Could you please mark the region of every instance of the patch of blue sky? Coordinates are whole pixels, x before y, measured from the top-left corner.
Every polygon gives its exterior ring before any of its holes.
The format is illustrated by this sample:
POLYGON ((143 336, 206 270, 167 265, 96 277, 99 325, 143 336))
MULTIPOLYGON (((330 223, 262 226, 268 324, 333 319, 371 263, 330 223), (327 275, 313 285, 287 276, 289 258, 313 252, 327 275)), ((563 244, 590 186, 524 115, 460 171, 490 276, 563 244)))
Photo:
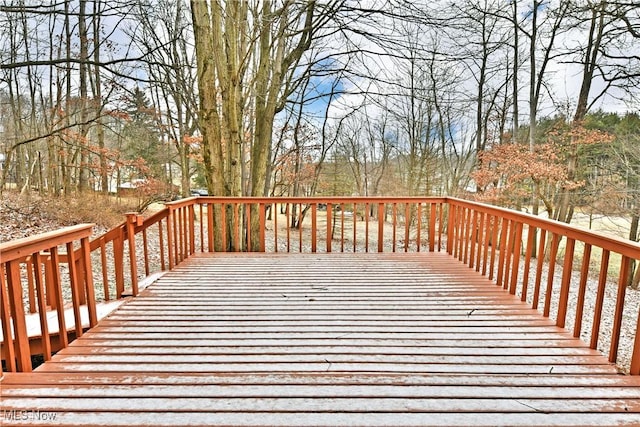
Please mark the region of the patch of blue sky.
POLYGON ((314 65, 311 77, 308 85, 301 86, 301 90, 306 91, 303 93, 297 93, 297 99, 299 103, 301 99, 303 103, 303 113, 320 121, 325 120, 329 104, 339 98, 345 92, 345 83, 339 70, 340 65, 336 60, 328 58, 320 61, 314 65))

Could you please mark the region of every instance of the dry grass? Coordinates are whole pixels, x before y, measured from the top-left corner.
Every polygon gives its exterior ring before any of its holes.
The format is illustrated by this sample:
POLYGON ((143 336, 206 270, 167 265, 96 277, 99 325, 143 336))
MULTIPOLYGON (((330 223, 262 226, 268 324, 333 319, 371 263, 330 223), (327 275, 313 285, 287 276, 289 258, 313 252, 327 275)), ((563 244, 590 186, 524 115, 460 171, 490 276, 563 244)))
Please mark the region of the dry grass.
POLYGON ((72 195, 57 197, 51 197, 34 194, 21 195, 16 191, 6 190, 2 192, 0 203, 0 241, 7 241, 57 229, 61 227, 84 223, 96 223, 96 232, 102 232, 124 221, 124 213, 131 211, 133 207, 129 201, 94 193, 77 196, 72 195))

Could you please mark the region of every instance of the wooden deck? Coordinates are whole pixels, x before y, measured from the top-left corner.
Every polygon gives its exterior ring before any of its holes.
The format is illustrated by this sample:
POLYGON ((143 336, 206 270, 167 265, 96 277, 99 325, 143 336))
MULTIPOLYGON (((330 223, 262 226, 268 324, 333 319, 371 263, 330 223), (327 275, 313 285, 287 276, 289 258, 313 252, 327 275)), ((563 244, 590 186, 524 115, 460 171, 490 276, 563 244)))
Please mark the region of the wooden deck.
POLYGON ((132 299, 33 373, 5 373, 0 388, 2 425, 218 425, 308 426, 545 425, 640 425, 640 377, 622 376, 604 357, 453 258, 441 253, 395 254, 209 254, 192 257, 132 299))

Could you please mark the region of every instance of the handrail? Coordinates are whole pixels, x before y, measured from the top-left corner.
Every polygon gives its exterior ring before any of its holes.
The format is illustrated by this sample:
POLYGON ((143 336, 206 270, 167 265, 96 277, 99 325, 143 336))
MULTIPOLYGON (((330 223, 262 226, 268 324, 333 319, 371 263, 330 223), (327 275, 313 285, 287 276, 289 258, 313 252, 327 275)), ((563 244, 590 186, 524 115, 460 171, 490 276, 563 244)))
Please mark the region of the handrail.
MULTIPOLYGON (((90 225, 77 226, 1 244, 2 329, 4 336, 13 336, 16 344, 4 351, 8 370, 28 371, 28 338, 24 338, 24 308, 21 304, 19 286, 26 289, 29 311, 35 314, 65 306, 58 294, 60 264, 66 264, 72 278, 77 277, 71 286, 74 314, 87 305, 95 305, 95 298, 106 300, 138 294, 143 279, 173 268, 197 252, 236 251, 295 252, 375 252, 446 251, 509 292, 518 295, 561 327, 571 326, 575 337, 586 336, 592 348, 606 347, 609 360, 629 367, 630 374, 640 375, 640 338, 637 323, 632 337, 621 336, 623 322, 629 322, 628 313, 624 316, 626 285, 632 260, 640 260, 640 244, 520 212, 461 199, 446 197, 228 197, 198 196, 167 203, 163 209, 146 218, 129 213, 125 221, 102 235, 89 241, 90 225), (634 349, 629 360, 617 360, 621 340, 630 340, 634 349), (608 275, 618 257, 621 263, 616 285, 608 286, 608 275), (603 321, 609 315, 613 320, 609 342, 602 339, 603 321), (595 308, 587 313, 586 292, 594 292, 595 308), (613 298, 612 313, 604 313, 606 298, 613 298), (590 274, 597 276, 597 290, 588 286, 590 274), (572 277, 574 261, 579 264, 579 277, 572 277), (55 247, 67 245, 67 254, 61 254, 55 247), (571 293, 575 295, 576 304, 568 304, 571 293), (593 259, 598 250, 601 254, 599 261, 593 259), (555 272, 561 269, 562 273, 556 281, 555 272)), ((43 325, 43 347, 46 353, 46 331, 47 325, 43 325)), ((76 335, 82 335, 82 329, 76 320, 76 335)))
POLYGON ((597 349, 604 345, 610 362, 628 366, 631 374, 640 376, 640 313, 632 313, 636 318, 634 335, 626 338, 633 349, 629 360, 618 361, 624 315, 626 290, 630 278, 632 261, 640 261, 640 244, 634 242, 531 215, 502 208, 448 197, 449 211, 447 238, 449 253, 515 295, 519 294, 522 301, 529 301, 535 310, 542 304, 542 316, 555 318, 556 325, 563 328, 572 323, 573 336, 577 338, 585 331, 591 348, 597 349), (615 292, 607 292, 609 271, 614 257, 620 257, 620 264, 615 292), (594 293, 595 305, 592 313, 586 313, 586 292, 594 293), (614 318, 610 334, 602 334, 606 316, 614 318), (588 287, 588 277, 595 274, 598 278, 597 290, 588 287), (604 313, 605 301, 608 297, 615 308, 612 313, 604 313), (579 277, 573 278, 574 264, 579 261, 579 277), (593 261, 592 253, 601 252, 600 261, 593 261), (556 270, 562 268, 561 280, 556 280, 556 270), (569 295, 575 293, 575 304, 569 304, 569 295), (580 244, 584 249, 581 254, 575 248, 580 244), (564 239, 564 251, 560 246, 564 239), (546 285, 542 279, 546 273, 546 285), (591 321, 586 317, 591 314, 591 321))
POLYGON ((637 259, 640 255, 640 244, 631 240, 593 230, 587 230, 574 225, 561 222, 530 214, 496 206, 479 203, 457 198, 449 197, 446 200, 451 204, 468 208, 482 207, 483 210, 504 218, 519 219, 524 223, 531 226, 545 229, 549 232, 555 233, 573 239, 583 241, 589 241, 592 245, 597 246, 637 259))
POLYGON ((197 213, 204 219, 189 233, 200 232, 193 235, 183 235, 183 239, 190 247, 176 243, 173 255, 178 262, 194 250, 194 241, 199 239, 199 247, 204 251, 239 251, 246 250, 298 252, 344 251, 348 249, 355 250, 384 252, 384 242, 387 237, 391 250, 420 251, 424 242, 432 252, 437 244, 440 251, 443 242, 445 197, 317 197, 221 197, 204 196, 189 199, 190 205, 182 201, 169 203, 167 206, 180 212, 176 226, 183 226, 186 220, 197 213), (271 217, 271 229, 267 227, 269 213, 271 217), (280 215, 273 214, 277 207, 281 209, 280 215), (242 236, 243 231, 254 237, 242 236), (193 209, 194 204, 199 206, 197 212, 193 209), (318 214, 322 210, 327 212, 322 215, 318 214))

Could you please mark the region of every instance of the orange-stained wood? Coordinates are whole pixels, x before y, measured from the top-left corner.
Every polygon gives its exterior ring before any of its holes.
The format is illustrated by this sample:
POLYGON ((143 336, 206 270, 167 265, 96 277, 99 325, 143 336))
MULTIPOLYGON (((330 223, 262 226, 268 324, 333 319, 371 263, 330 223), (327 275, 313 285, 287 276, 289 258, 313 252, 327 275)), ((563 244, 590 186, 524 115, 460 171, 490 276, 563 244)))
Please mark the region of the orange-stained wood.
POLYGON ((519 300, 445 253, 286 254, 196 254, 158 280, 33 373, 4 373, 0 404, 5 411, 37 410, 55 415, 57 425, 251 425, 255 426, 344 425, 393 426, 461 425, 472 426, 519 425, 632 425, 640 423, 640 376, 621 376, 606 358, 532 310, 519 300))
POLYGON ((49 247, 63 245, 70 241, 74 241, 90 235, 93 224, 80 224, 49 232, 42 233, 37 235, 13 240, 6 242, 0 242, 0 248, 1 262, 6 262, 17 259, 23 258, 41 250, 45 247, 49 247))
POLYGON ((591 256, 591 244, 585 244, 583 255, 578 292, 573 337, 579 337, 582 329, 582 324, 587 283, 588 279, 591 256))
MULTIPOLYGON (((105 241, 103 238, 99 239, 100 246, 99 248, 100 252, 101 268, 103 288, 103 292, 105 299, 105 301, 109 301, 112 297, 111 293, 110 295, 109 280, 107 262, 107 251, 105 241)), ((159 247, 162 248, 162 245, 159 247)), ((162 250, 159 251, 162 253, 162 250)))
MULTIPOLYGON (((193 255, 196 251, 195 236, 195 229, 194 225, 195 221, 195 210, 194 205, 190 205, 188 211, 188 217, 189 217, 187 226, 189 230, 189 255, 193 255)), ((202 241, 202 236, 200 240, 202 241)))
POLYGON ((41 338, 43 350, 43 356, 44 360, 50 360, 51 356, 51 342, 49 334, 47 317, 46 316, 47 311, 44 282, 42 278, 42 272, 41 268, 42 260, 41 261, 42 256, 39 252, 33 253, 33 261, 32 265, 34 269, 34 275, 36 291, 38 303, 38 308, 40 324, 41 338))
MULTIPOLYGON (((64 301, 62 293, 62 287, 59 268, 60 262, 60 256, 57 247, 52 247, 50 250, 51 262, 53 273, 52 277, 53 281, 54 298, 56 302, 57 307, 64 308, 64 301)), ((67 331, 65 315, 63 309, 56 310, 58 326, 59 326, 59 331, 67 331)), ((60 343, 63 348, 68 345, 68 337, 66 333, 60 333, 59 336, 60 343)))
POLYGON ((382 252, 384 249, 384 240, 383 238, 384 234, 385 216, 385 212, 386 206, 380 202, 378 205, 378 223, 377 242, 378 240, 377 248, 378 252, 382 252))
POLYGON ((143 246, 143 256, 144 266, 145 276, 150 276, 149 256, 148 239, 147 234, 147 230, 146 228, 142 230, 143 246))
POLYGON ((73 242, 68 242, 66 246, 68 260, 70 284, 71 291, 72 305, 74 317, 75 331, 77 337, 82 336, 83 332, 81 315, 80 311, 81 299, 80 292, 82 291, 79 284, 77 265, 75 261, 75 252, 73 249, 73 242))
POLYGON ((526 301, 528 289, 530 273, 531 261, 532 255, 535 255, 535 239, 537 230, 533 227, 529 227, 527 231, 527 242, 525 252, 525 257, 524 270, 522 282, 522 288, 521 299, 523 302, 526 301))
MULTIPOLYGON (((17 361, 17 369, 24 372, 32 371, 29 345, 26 327, 22 288, 20 277, 20 267, 18 261, 12 260, 5 263, 10 311, 13 320, 14 342, 14 348, 17 361)), ((8 336, 11 332, 10 328, 3 333, 8 336)))
MULTIPOLYGON (((637 327, 634 339, 632 358, 630 366, 630 375, 640 375, 640 327, 637 327)), ((640 312, 639 310, 637 322, 637 325, 640 325, 640 312)))
POLYGON ((16 352, 15 347, 16 343, 13 338, 14 334, 12 332, 11 312, 7 284, 5 280, 5 275, 6 267, 3 262, 0 266, 0 321, 2 325, 3 335, 4 341, 2 345, 6 348, 5 353, 6 351, 7 370, 13 372, 17 371, 16 358, 15 356, 16 352))
POLYGON ((37 313, 37 308, 36 295, 34 275, 33 256, 26 257, 27 291, 28 295, 28 303, 29 313, 37 313))
POLYGON ((326 252, 332 252, 333 232, 333 218, 332 214, 333 206, 330 202, 326 206, 326 252))
POLYGON ((564 328, 566 319, 568 301, 569 297, 569 292, 574 258, 575 240, 573 239, 567 239, 565 250, 564 259, 563 271, 560 288, 557 317, 557 326, 564 328))
POLYGON ((548 317, 550 313, 551 302, 555 278, 555 270, 558 250, 561 236, 555 233, 552 233, 551 240, 551 249, 548 262, 548 270, 547 285, 545 293, 545 298, 543 310, 543 316, 548 317))
MULTIPOLYGON (((389 250, 396 252, 420 251, 422 244, 422 224, 428 224, 427 243, 429 250, 435 250, 436 235, 439 249, 443 248, 472 269, 485 274, 503 288, 525 300, 529 292, 531 257, 538 256, 531 307, 538 308, 543 271, 547 271, 542 312, 560 325, 565 325, 569 292, 575 292, 570 279, 576 242, 585 248, 585 257, 589 258, 593 245, 607 255, 592 264, 600 276, 595 309, 585 307, 586 280, 589 269, 589 260, 583 260, 580 283, 575 287, 578 294, 573 333, 579 335, 583 319, 588 319, 592 330, 591 345, 597 345, 597 338, 603 319, 613 319, 612 341, 607 354, 612 360, 616 358, 621 334, 625 304, 627 271, 618 278, 618 290, 615 310, 604 312, 604 299, 613 300, 609 293, 605 293, 609 256, 622 256, 625 265, 640 258, 640 246, 636 243, 606 236, 518 212, 453 198, 396 197, 288 198, 244 198, 198 197, 167 203, 168 207, 144 220, 138 215, 89 243, 89 251, 100 250, 105 297, 110 298, 107 282, 115 280, 117 297, 121 297, 124 286, 123 264, 129 262, 135 289, 137 258, 144 259, 144 276, 154 275, 149 262, 151 250, 159 252, 161 260, 166 249, 170 269, 192 257, 198 247, 202 253, 209 239, 208 249, 213 251, 214 225, 222 231, 225 250, 267 250, 263 242, 269 241, 269 250, 277 251, 279 244, 278 238, 277 215, 270 221, 254 218, 272 204, 274 211, 283 203, 287 206, 287 252, 296 247, 299 252, 332 252, 333 210, 323 213, 318 205, 340 206, 340 250, 345 251, 345 231, 352 220, 353 235, 350 241, 354 252, 369 252, 372 240, 377 240, 377 251, 389 250), (146 229, 156 224, 164 231, 163 221, 167 222, 167 243, 161 235, 159 248, 151 248, 146 229), (519 272, 522 238, 525 228, 528 236, 524 255, 525 273, 521 279, 519 272), (114 278, 109 277, 106 267, 107 251, 112 251, 116 265, 114 278), (554 276, 557 253, 564 254, 562 279, 557 281, 554 276), (245 239, 257 223, 260 227, 261 244, 245 239), (557 312, 551 313, 551 300, 557 297, 559 301, 557 312), (288 233, 291 225, 298 227, 297 240, 288 233), (124 239, 128 239, 130 256, 125 260, 124 239), (142 250, 138 254, 131 244, 142 241, 142 250), (567 249, 559 251, 559 243, 567 241, 567 249), (533 238, 536 232, 540 234, 540 243, 533 238), (326 219, 326 233, 320 224, 326 219), (551 253, 545 253, 545 247, 551 247, 551 253), (378 205, 378 216, 372 215, 375 210, 378 205)), ((89 258, 86 248, 71 249, 66 237, 88 233, 91 229, 85 225, 69 229, 66 234, 57 232, 45 236, 47 241, 67 245, 68 253, 62 255, 62 262, 71 264, 73 305, 92 304, 93 279, 85 262, 89 258)), ((40 312, 37 284, 38 274, 33 260, 36 250, 25 253, 25 249, 42 240, 42 235, 22 241, 20 245, 0 245, 0 254, 14 254, 22 272, 18 280, 27 282, 24 290, 29 298, 28 310, 40 312)), ((43 247, 41 261, 45 271, 45 300, 53 309, 58 303, 53 284, 53 264, 60 264, 47 255, 50 246, 43 247)), ((631 362, 636 369, 639 359, 634 355, 631 362)))
POLYGON ((623 317, 623 312, 624 308, 626 291, 629 275, 629 258, 623 255, 621 263, 618 284, 618 289, 616 299, 616 304, 613 323, 609 355, 609 361, 615 363, 617 359, 619 340, 620 342, 620 335, 623 317))
POLYGON ((605 293, 609 263, 610 251, 606 250, 603 250, 601 260, 601 266, 596 297, 593 319, 593 326, 590 344, 591 348, 595 349, 597 346, 599 338, 599 334, 605 293))
POLYGON ((317 222, 317 204, 313 204, 311 207, 311 250, 312 254, 317 252, 317 235, 318 231, 317 222))
POLYGON ((503 282, 505 261, 507 254, 506 247, 507 249, 507 242, 510 226, 511 221, 507 219, 503 219, 501 223, 498 247, 497 249, 498 253, 498 260, 496 282, 497 286, 503 286, 503 282))
MULTIPOLYGON (((81 247, 81 256, 79 261, 83 268, 84 276, 82 282, 85 286, 81 293, 86 296, 86 308, 88 312, 89 322, 90 327, 94 327, 97 323, 96 302, 93 279, 91 257, 89 239, 90 238, 86 237, 81 239, 80 243, 81 247)), ((134 295, 137 295, 138 291, 137 286, 137 282, 135 280, 134 295)))

